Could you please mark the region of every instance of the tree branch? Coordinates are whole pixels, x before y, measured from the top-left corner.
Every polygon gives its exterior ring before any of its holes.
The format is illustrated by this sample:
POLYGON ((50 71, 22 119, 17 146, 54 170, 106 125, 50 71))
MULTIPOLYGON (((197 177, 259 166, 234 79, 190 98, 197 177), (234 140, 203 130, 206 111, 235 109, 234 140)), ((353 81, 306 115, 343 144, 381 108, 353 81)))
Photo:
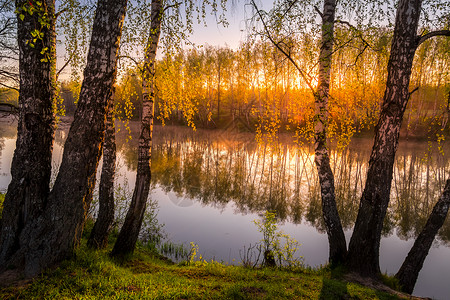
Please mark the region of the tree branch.
POLYGON ((4 24, 2 29, 0 31, 0 35, 2 35, 9 30, 12 30, 13 28, 14 23, 12 22, 15 22, 11 19, 13 18, 8 18, 7 20, 6 18, 5 24, 4 24))
POLYGON ((123 58, 125 58, 129 59, 133 62, 134 62, 136 66, 139 70, 141 72, 143 72, 143 70, 140 66, 141 63, 142 65, 142 63, 138 61, 134 58, 130 56, 124 55, 122 55, 118 57, 119 60, 123 58))
POLYGON ((15 73, 6 71, 0 69, 0 77, 4 77, 8 79, 18 83, 19 81, 19 75, 15 73))
POLYGON ((365 51, 369 46, 370 45, 365 44, 363 49, 360 51, 355 59, 354 64, 353 62, 353 66, 357 66, 356 65, 359 59, 363 54, 365 51))
POLYGON ((417 47, 427 40, 433 37, 438 36, 450 36, 450 30, 440 30, 438 31, 433 31, 421 36, 419 36, 417 37, 418 41, 417 43, 417 47))
POLYGON ((55 13, 55 19, 58 19, 59 16, 65 12, 69 10, 68 9, 67 7, 65 8, 60 11, 55 13))
POLYGON ((319 14, 322 19, 323 19, 323 14, 316 5, 315 7, 314 5, 314 8, 318 14, 319 14))
POLYGON ((295 0, 291 2, 289 6, 286 10, 283 15, 283 19, 291 9, 297 2, 299 0, 295 0))
POLYGON ((368 42, 364 39, 360 30, 359 30, 353 25, 347 21, 339 20, 335 20, 335 23, 339 23, 347 26, 354 31, 358 33, 357 35, 366 46, 371 48, 372 49, 373 49, 368 42))
POLYGON ((0 58, 3 59, 8 59, 16 61, 20 60, 16 57, 14 57, 6 55, 0 55, 0 58))
POLYGON ((69 58, 61 68, 56 74, 56 81, 57 81, 61 72, 65 69, 72 59, 73 56, 70 56, 69 58))
POLYGON ((182 4, 181 2, 177 2, 171 5, 169 5, 163 8, 163 12, 164 12, 169 9, 171 8, 180 6, 182 4))

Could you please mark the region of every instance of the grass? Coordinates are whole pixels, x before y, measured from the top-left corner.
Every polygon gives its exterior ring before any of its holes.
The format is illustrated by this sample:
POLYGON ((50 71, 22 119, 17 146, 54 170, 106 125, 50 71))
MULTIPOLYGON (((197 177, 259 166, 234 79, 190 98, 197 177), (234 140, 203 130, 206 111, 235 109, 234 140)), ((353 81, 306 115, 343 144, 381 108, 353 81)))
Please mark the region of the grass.
POLYGON ((387 275, 388 274, 383 273, 382 275, 381 273, 381 281, 387 286, 395 290, 401 290, 401 287, 399 281, 396 277, 387 275))
POLYGON ((0 194, 0 221, 2 218, 3 205, 5 198, 5 194, 1 193, 0 194))
POLYGON ((357 284, 346 282, 337 278, 327 268, 318 270, 304 269, 293 271, 267 268, 253 269, 226 265, 215 262, 198 261, 192 264, 176 264, 143 247, 138 247, 132 259, 122 262, 115 261, 108 256, 108 250, 94 251, 82 245, 73 259, 63 262, 59 268, 48 271, 28 283, 7 287, 0 290, 0 299, 399 299, 395 296, 370 289, 357 284))

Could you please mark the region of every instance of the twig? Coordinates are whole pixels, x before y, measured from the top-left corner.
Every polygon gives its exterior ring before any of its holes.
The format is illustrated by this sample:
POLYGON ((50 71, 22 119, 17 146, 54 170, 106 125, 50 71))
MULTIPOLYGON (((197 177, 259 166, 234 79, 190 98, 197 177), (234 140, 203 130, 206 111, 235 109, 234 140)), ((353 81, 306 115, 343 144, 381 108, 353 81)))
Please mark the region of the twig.
POLYGON ((362 40, 363 43, 372 49, 373 49, 370 45, 362 36, 362 35, 361 31, 357 29, 357 28, 347 21, 339 20, 335 20, 335 23, 338 23, 346 25, 354 31, 358 33, 358 37, 362 40))
POLYGON ((289 7, 288 7, 282 17, 283 19, 290 10, 297 2, 299 0, 295 0, 293 1, 291 2, 293 3, 290 3, 289 7))

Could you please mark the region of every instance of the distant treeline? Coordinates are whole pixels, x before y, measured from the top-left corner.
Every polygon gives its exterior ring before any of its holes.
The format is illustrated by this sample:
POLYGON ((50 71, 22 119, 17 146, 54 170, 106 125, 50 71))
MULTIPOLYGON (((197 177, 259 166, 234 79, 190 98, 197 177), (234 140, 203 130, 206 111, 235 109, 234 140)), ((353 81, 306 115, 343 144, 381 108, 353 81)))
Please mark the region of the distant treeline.
MULTIPOLYGON (((235 49, 207 46, 197 49, 190 49, 176 55, 166 55, 158 61, 156 81, 156 114, 158 121, 209 128, 225 128, 233 121, 244 129, 265 132, 277 132, 281 130, 295 130, 304 137, 312 137, 314 116, 314 98, 306 83, 298 76, 298 71, 270 43, 248 42, 235 49)), ((333 57, 331 86, 330 119, 329 130, 331 136, 348 137, 363 130, 372 128, 378 119, 380 104, 384 91, 391 33, 383 30, 366 33, 365 40, 371 47, 366 46, 356 39, 352 40, 351 33, 340 28, 337 32, 338 41, 348 41, 344 47, 338 47, 333 57)), ((447 131, 450 100, 449 59, 448 55, 449 39, 432 39, 417 51, 411 81, 412 100, 408 105, 405 117, 404 131, 408 134, 423 135, 431 128, 437 132, 447 131)), ((140 65, 124 70, 117 85, 115 99, 117 116, 124 118, 139 119, 141 112, 141 78, 140 65)), ((304 37, 292 43, 292 55, 305 70, 309 70, 314 85, 317 72, 318 41, 312 38, 304 37)), ((60 91, 67 114, 73 114, 79 84, 74 82, 63 82, 60 91)))

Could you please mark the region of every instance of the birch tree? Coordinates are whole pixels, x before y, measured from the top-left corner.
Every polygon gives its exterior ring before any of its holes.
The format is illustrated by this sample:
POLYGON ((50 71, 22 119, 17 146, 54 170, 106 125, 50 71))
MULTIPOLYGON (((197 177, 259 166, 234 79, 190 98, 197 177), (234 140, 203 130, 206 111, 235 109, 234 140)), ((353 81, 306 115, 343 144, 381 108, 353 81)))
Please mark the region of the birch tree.
MULTIPOLYGON (((144 62, 142 78, 142 96, 143 100, 138 153, 138 164, 137 169, 136 182, 130 206, 117 240, 111 253, 112 256, 121 257, 125 257, 133 252, 138 238, 144 216, 149 193, 151 176, 151 157, 154 111, 155 91, 155 74, 156 54, 160 40, 160 35, 163 27, 166 32, 164 39, 166 52, 170 52, 174 50, 180 50, 180 43, 186 42, 188 33, 192 33, 192 20, 194 11, 200 14, 198 20, 205 17, 206 11, 206 5, 211 5, 212 13, 217 14, 217 2, 198 1, 199 6, 195 8, 195 1, 189 0, 182 2, 171 2, 160 0, 153 0, 151 5, 150 20, 150 26, 144 54, 144 62), (181 13, 181 6, 184 5, 184 17, 181 13)), ((192 111, 184 110, 185 115, 192 115, 192 111)), ((222 13, 219 17, 219 22, 224 22, 222 13)), ((224 9, 225 1, 221 1, 222 9, 224 9)))
MULTIPOLYGON (((332 0, 325 0, 322 13, 318 9, 322 21, 321 26, 321 32, 320 51, 318 61, 319 67, 317 88, 314 88, 311 76, 305 70, 299 66, 292 56, 289 49, 285 47, 285 37, 278 37, 269 31, 272 29, 267 25, 262 11, 258 10, 256 3, 252 0, 252 5, 256 10, 263 24, 264 29, 264 33, 273 44, 295 67, 301 76, 305 81, 313 94, 315 99, 315 161, 319 177, 322 200, 322 210, 329 243, 329 261, 334 264, 344 262, 347 250, 345 238, 341 223, 337 209, 335 197, 334 176, 330 166, 330 161, 327 142, 328 118, 328 105, 334 36, 334 27, 336 7, 336 1, 332 0)), ((286 15, 292 8, 295 3, 284 3, 284 12, 279 12, 275 11, 275 16, 286 15)), ((275 24, 271 26, 276 29, 284 19, 275 19, 275 24)))
MULTIPOLYGON (((84 223, 90 203, 95 174, 100 156, 105 126, 108 99, 110 99, 116 73, 117 54, 127 2, 126 0, 98 0, 87 61, 77 110, 66 141, 61 165, 53 189, 49 192, 50 167, 45 162, 42 173, 36 178, 42 178, 35 190, 30 190, 24 179, 30 173, 30 167, 23 164, 27 159, 38 157, 45 161, 51 161, 51 147, 53 140, 53 104, 49 101, 43 106, 44 116, 49 119, 40 122, 40 116, 30 107, 22 106, 25 124, 19 126, 19 131, 27 122, 35 128, 41 123, 45 127, 35 132, 35 138, 47 137, 49 146, 38 148, 29 141, 25 141, 18 149, 25 149, 25 152, 35 147, 37 151, 46 151, 37 155, 27 155, 19 164, 13 165, 12 172, 26 172, 18 181, 15 190, 11 184, 7 191, 23 191, 14 202, 5 203, 4 218, 14 219, 17 212, 26 212, 21 223, 10 222, 2 224, 2 239, 10 237, 11 243, 2 242, 2 266, 13 266, 24 271, 27 276, 36 275, 46 268, 53 266, 72 254, 75 247, 79 244, 84 223), (26 196, 31 192, 41 193, 33 198, 26 196), (14 229, 11 225, 20 224, 21 230, 14 229), (38 205, 29 207, 30 198, 38 205), (17 210, 6 208, 7 204, 13 208, 17 206, 17 210)), ((34 72, 46 72, 38 68, 29 70, 30 83, 41 82, 34 72)), ((44 4, 49 21, 54 17, 53 2, 44 4)), ((30 28, 23 27, 25 36, 19 38, 19 42, 24 44, 29 40, 30 28)), ((24 13, 24 23, 19 22, 19 27, 34 22, 24 13)), ((54 39, 54 30, 44 36, 44 39, 54 39)), ((27 86, 21 81, 21 89, 27 87, 36 92, 35 86, 27 86)), ((20 8, 25 2, 17 2, 16 6, 20 8)), ((33 14, 34 19, 44 15, 33 14)), ((20 73, 26 71, 21 65, 20 73)), ((32 67, 40 67, 38 62, 32 67)), ((22 63, 31 63, 29 59, 22 63)), ((41 57, 39 62, 46 62, 41 57)), ((19 12, 18 19, 22 18, 19 12)), ((50 56, 47 60, 52 61, 50 56)))
POLYGON ((428 219, 426 224, 416 239, 413 246, 409 252, 398 272, 394 275, 398 279, 402 290, 408 293, 412 293, 420 271, 431 247, 436 235, 446 219, 450 205, 450 180, 447 180, 444 190, 434 207, 428 219))
MULTIPOLYGON (((433 31, 417 36, 422 0, 400 0, 398 4, 393 37, 388 65, 388 75, 382 107, 378 123, 375 129, 375 139, 369 166, 366 184, 362 197, 357 219, 346 259, 333 260, 332 253, 333 245, 342 245, 342 252, 345 259, 345 239, 342 234, 335 242, 332 230, 339 228, 340 220, 336 210, 326 209, 329 202, 335 208, 334 184, 326 146, 327 122, 327 108, 329 88, 329 69, 331 65, 328 60, 333 53, 332 46, 329 42, 332 37, 332 24, 338 22, 332 13, 337 7, 332 1, 324 1, 324 11, 319 13, 322 19, 322 36, 319 57, 318 90, 314 91, 308 77, 294 59, 286 45, 286 38, 276 36, 281 25, 279 15, 285 16, 292 7, 292 3, 284 3, 287 10, 273 14, 278 20, 268 26, 262 13, 257 11, 264 27, 264 33, 275 46, 280 51, 292 62, 313 91, 316 105, 315 119, 316 163, 318 169, 322 195, 322 209, 330 244, 330 262, 345 261, 350 270, 365 276, 375 277, 380 274, 379 263, 379 250, 383 221, 388 207, 394 160, 398 144, 401 125, 405 109, 412 92, 408 90, 415 51, 420 44, 432 37, 440 35, 449 35, 450 31, 446 30, 433 31)), ((400 271, 397 276, 406 282, 412 278, 416 279, 418 271, 428 250, 423 250, 430 246, 423 246, 421 250, 412 249, 411 257, 404 262, 408 267, 400 271), (416 250, 421 253, 413 255, 416 250), (405 276, 409 271, 413 272, 405 276)), ((424 230, 425 237, 419 236, 418 242, 427 245, 433 240, 439 223, 448 210, 444 200, 440 200, 429 220, 430 224, 424 230)), ((447 188, 440 199, 446 199, 447 188)), ((348 22, 338 21, 352 27, 348 22)), ((342 229, 335 231, 341 234, 342 229)))
POLYGON ((108 243, 108 237, 114 221, 115 206, 114 195, 114 189, 116 166, 116 148, 115 129, 114 106, 114 93, 113 91, 108 103, 108 110, 106 118, 106 126, 102 152, 103 158, 102 170, 99 187, 99 209, 97 218, 88 240, 88 246, 97 249, 106 247, 108 243))
POLYGON ((336 200, 334 179, 334 175, 330 165, 330 160, 327 143, 328 113, 328 104, 330 85, 330 78, 333 48, 334 38, 334 26, 336 6, 336 1, 332 0, 325 0, 322 15, 322 37, 319 58, 319 63, 318 86, 315 95, 315 115, 316 119, 315 130, 315 161, 319 177, 322 200, 322 209, 329 242, 329 260, 332 264, 344 262, 347 250, 345 238, 336 204, 336 200))
POLYGON ((388 74, 379 121, 375 129, 375 136, 367 174, 367 179, 361 199, 357 218, 349 246, 348 260, 347 264, 351 270, 366 276, 375 276, 380 274, 379 259, 379 251, 382 227, 389 202, 394 160, 398 146, 401 124, 406 107, 411 94, 409 86, 414 55, 419 45, 429 38, 439 35, 450 35, 450 30, 430 32, 424 35, 418 35, 417 33, 422 4, 422 0, 399 0, 395 21, 394 33, 388 65, 388 74))
POLYGON ((17 12, 17 37, 19 49, 19 74, 20 78, 19 97, 19 116, 16 146, 11 168, 12 177, 5 198, 0 237, 0 266, 6 266, 8 261, 14 258, 17 251, 22 247, 20 239, 25 226, 34 220, 44 212, 47 198, 49 194, 49 186, 51 171, 51 156, 53 148, 55 125, 55 118, 53 108, 55 101, 55 87, 56 83, 55 70, 56 57, 55 52, 55 4, 54 0, 42 1, 40 7, 27 1, 16 1, 15 5, 17 12))
POLYGON ((111 254, 114 256, 124 256, 133 252, 138 238, 145 211, 150 188, 151 172, 151 157, 155 92, 155 88, 154 83, 156 56, 161 29, 161 24, 163 16, 163 0, 153 0, 151 7, 151 23, 148 41, 145 51, 145 56, 142 87, 143 91, 143 106, 138 149, 138 163, 135 188, 133 193, 132 200, 123 225, 111 254))

